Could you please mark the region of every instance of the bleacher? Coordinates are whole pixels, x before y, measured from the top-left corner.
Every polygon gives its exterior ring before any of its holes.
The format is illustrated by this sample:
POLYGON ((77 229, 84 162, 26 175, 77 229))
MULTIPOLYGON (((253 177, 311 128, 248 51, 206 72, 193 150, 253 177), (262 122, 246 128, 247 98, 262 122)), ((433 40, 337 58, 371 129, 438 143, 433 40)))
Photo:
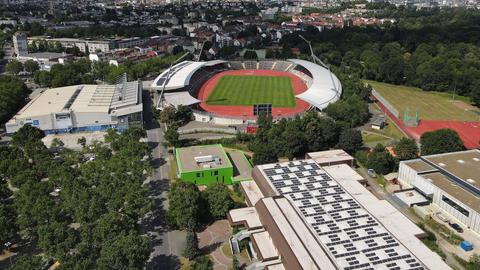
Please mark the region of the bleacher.
POLYGON ((256 69, 257 63, 257 61, 246 61, 244 62, 245 68, 245 69, 250 70, 256 69))
POLYGON ((242 63, 243 62, 237 61, 230 61, 229 64, 231 69, 236 70, 244 69, 242 63))
POLYGON ((273 61, 261 61, 263 62, 259 62, 259 69, 262 70, 271 70, 273 67, 275 62, 273 61))
POLYGON ((276 61, 275 67, 274 70, 280 71, 287 72, 295 66, 293 63, 286 61, 276 61))

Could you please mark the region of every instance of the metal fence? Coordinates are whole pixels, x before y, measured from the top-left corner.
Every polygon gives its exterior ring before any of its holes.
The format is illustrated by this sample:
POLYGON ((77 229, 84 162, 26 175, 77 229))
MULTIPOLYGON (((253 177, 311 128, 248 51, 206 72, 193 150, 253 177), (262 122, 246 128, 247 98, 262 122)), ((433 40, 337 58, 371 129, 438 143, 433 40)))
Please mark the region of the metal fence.
POLYGON ((400 115, 398 110, 393 107, 381 94, 376 91, 377 90, 372 89, 372 94, 378 101, 382 103, 385 108, 398 119, 400 119, 400 115))

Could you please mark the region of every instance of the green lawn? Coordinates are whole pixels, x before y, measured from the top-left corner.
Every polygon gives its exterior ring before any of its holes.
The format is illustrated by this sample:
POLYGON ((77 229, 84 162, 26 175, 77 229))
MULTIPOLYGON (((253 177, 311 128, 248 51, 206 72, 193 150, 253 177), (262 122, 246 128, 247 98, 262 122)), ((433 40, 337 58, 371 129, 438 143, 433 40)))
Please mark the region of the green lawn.
POLYGON ((418 108, 420 119, 429 120, 448 120, 471 121, 478 121, 479 117, 478 113, 480 113, 478 108, 471 106, 468 98, 459 96, 455 96, 455 100, 452 99, 452 94, 448 93, 422 91, 420 88, 394 85, 372 81, 366 80, 364 81, 369 84, 400 112, 400 117, 402 117, 407 107, 410 107, 410 114, 412 117, 418 108))
POLYGON ((295 107, 296 103, 291 81, 290 77, 256 76, 242 76, 228 75, 221 78, 208 98, 205 104, 212 105, 248 106, 261 103, 271 104, 275 107, 295 107))

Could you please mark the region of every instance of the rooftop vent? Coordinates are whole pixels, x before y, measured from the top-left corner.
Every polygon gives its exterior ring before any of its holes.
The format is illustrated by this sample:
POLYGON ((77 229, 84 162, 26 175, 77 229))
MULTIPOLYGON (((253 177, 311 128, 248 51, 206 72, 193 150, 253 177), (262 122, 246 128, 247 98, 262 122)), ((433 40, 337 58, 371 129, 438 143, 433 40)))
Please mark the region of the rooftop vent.
POLYGON ((467 182, 473 184, 477 183, 475 181, 475 180, 469 178, 468 180, 467 178, 467 182))
POLYGON ((480 159, 478 158, 473 158, 473 160, 477 162, 480 161, 480 159))
POLYGON ((457 160, 458 163, 463 164, 466 162, 463 160, 457 160))
POLYGON ((447 165, 443 163, 439 163, 438 165, 442 167, 445 167, 447 165))

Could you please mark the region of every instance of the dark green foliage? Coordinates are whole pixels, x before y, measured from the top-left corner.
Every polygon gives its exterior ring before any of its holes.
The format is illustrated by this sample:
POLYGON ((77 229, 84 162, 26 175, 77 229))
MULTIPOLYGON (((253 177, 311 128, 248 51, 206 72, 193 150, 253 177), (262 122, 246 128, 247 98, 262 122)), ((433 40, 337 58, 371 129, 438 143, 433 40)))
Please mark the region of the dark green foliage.
POLYGON ((366 165, 368 169, 374 169, 377 173, 385 175, 395 170, 397 164, 395 158, 387 151, 383 145, 377 144, 368 157, 366 165))
MULTIPOLYGON (((121 134, 109 130, 106 139, 111 147, 96 142, 80 153, 67 149, 62 149, 54 161, 51 154, 40 141, 44 133, 38 133, 36 129, 27 127, 15 134, 13 145, 0 147, 0 154, 16 159, 17 163, 0 161, 0 174, 10 178, 12 183, 21 183, 18 191, 14 194, 13 205, 17 215, 8 222, 1 223, 18 229, 22 236, 29 238, 39 251, 60 261, 60 269, 143 269, 150 252, 149 240, 140 234, 139 221, 152 207, 146 188, 143 184, 150 170, 150 164, 143 160, 144 155, 149 155, 148 146, 139 139, 145 136, 145 130, 134 128, 130 129, 121 134), (85 156, 95 156, 94 160, 85 161, 85 156)), ((8 199, 0 204, 1 217, 9 215, 6 209, 8 199)), ((3 229, 0 225, 0 232, 4 235, 3 229)), ((5 231, 7 237, 11 232, 5 231)))
POLYGON ((233 254, 232 261, 232 269, 235 270, 240 270, 240 267, 238 259, 235 254, 234 256, 233 254))
POLYGON ((179 126, 181 126, 189 122, 193 119, 193 114, 192 109, 188 106, 180 105, 176 108, 173 106, 169 106, 164 108, 160 113, 160 121, 167 124, 171 125, 172 124, 176 124, 179 126))
POLYGON ((200 253, 198 246, 198 239, 196 233, 192 231, 188 231, 187 234, 186 241, 186 245, 183 251, 183 256, 190 260, 191 260, 198 256, 200 253))
POLYGON ((13 242, 15 237, 17 233, 16 216, 16 212, 14 206, 10 202, 6 202, 0 199, 0 243, 13 242))
POLYGON ((358 150, 362 147, 363 143, 361 133, 359 130, 351 129, 346 129, 341 132, 337 146, 337 148, 342 149, 351 154, 355 153, 358 150))
POLYGON ((15 60, 11 60, 5 67, 6 71, 12 75, 18 75, 19 73, 23 71, 24 67, 22 63, 17 60, 13 59, 15 60))
POLYGON ((179 137, 178 129, 178 125, 174 124, 168 126, 166 131, 164 133, 164 139, 167 141, 170 146, 178 146, 179 142, 180 142, 179 137))
POLYGON ((168 214, 171 221, 177 227, 181 229, 187 229, 192 230, 196 228, 199 224, 200 216, 200 212, 201 198, 200 193, 197 187, 192 183, 185 182, 181 181, 177 181, 170 186, 170 190, 168 194, 169 204, 168 214))
POLYGON ((39 70, 39 66, 38 62, 31 60, 27 60, 24 64, 24 68, 26 72, 33 74, 34 72, 39 70))
POLYGON ((21 256, 16 262, 13 268, 11 269, 16 270, 35 270, 42 269, 44 262, 43 262, 41 257, 39 256, 21 256))
POLYGON ((326 109, 327 115, 338 121, 344 122, 347 126, 351 127, 355 127, 362 124, 368 120, 369 116, 368 105, 359 97, 354 95, 344 99, 340 100, 334 103, 329 105, 326 109))
POLYGON ((33 143, 38 142, 45 136, 44 132, 40 129, 32 126, 30 125, 25 125, 19 129, 12 137, 12 143, 17 146, 22 147, 26 147, 30 144, 33 143))
MULTIPOLYGON (((480 47, 478 45, 479 30, 477 26, 480 15, 477 11, 453 8, 422 10, 399 8, 390 6, 375 15, 381 17, 392 17, 398 20, 398 24, 369 27, 351 27, 324 31, 317 33, 306 29, 301 34, 311 41, 314 51, 326 62, 338 67, 333 69, 344 85, 349 85, 344 77, 358 77, 390 83, 416 86, 428 91, 456 92, 461 95, 470 97, 475 104, 479 104, 480 47)), ((295 32, 282 38, 282 44, 284 48, 301 47, 304 43, 295 32)), ((351 88, 344 88, 344 93, 351 93, 351 88)), ((301 50, 304 54, 308 52, 301 50)))
POLYGON ((209 211, 212 217, 216 219, 222 219, 226 218, 227 213, 233 206, 233 202, 230 196, 230 192, 227 186, 222 184, 215 184, 208 186, 205 192, 206 201, 208 202, 209 211))
POLYGON ((4 123, 8 121, 12 115, 14 115, 27 101, 29 91, 28 89, 21 79, 12 76, 8 76, 0 75, 0 123, 4 123))
POLYGON ((279 157, 286 157, 290 159, 297 157, 303 157, 306 152, 326 150, 336 146, 339 139, 339 132, 342 127, 330 118, 320 116, 315 112, 310 112, 305 114, 302 118, 298 117, 289 120, 283 119, 273 124, 271 117, 260 116, 258 121, 259 125, 256 135, 253 140, 250 140, 248 146, 254 153, 252 161, 256 165, 276 162, 279 157))
POLYGON ((141 236, 135 233, 131 233, 126 235, 119 235, 107 241, 103 244, 100 256, 97 262, 97 269, 102 270, 118 269, 133 270, 137 269, 139 270, 144 268, 145 263, 149 257, 150 249, 148 238, 144 236, 141 236))
POLYGON ((213 268, 213 264, 209 257, 207 256, 200 256, 202 257, 198 257, 193 263, 191 269, 194 270, 212 270, 213 268))
POLYGON ((449 129, 442 129, 434 131, 423 133, 420 139, 421 149, 421 155, 428 155, 444 153, 449 152, 461 151, 465 149, 462 141, 456 132, 456 131, 449 129))
POLYGON ((399 160, 407 160, 416 158, 418 155, 418 148, 416 143, 413 139, 403 138, 402 138, 394 147, 393 149, 399 160))

